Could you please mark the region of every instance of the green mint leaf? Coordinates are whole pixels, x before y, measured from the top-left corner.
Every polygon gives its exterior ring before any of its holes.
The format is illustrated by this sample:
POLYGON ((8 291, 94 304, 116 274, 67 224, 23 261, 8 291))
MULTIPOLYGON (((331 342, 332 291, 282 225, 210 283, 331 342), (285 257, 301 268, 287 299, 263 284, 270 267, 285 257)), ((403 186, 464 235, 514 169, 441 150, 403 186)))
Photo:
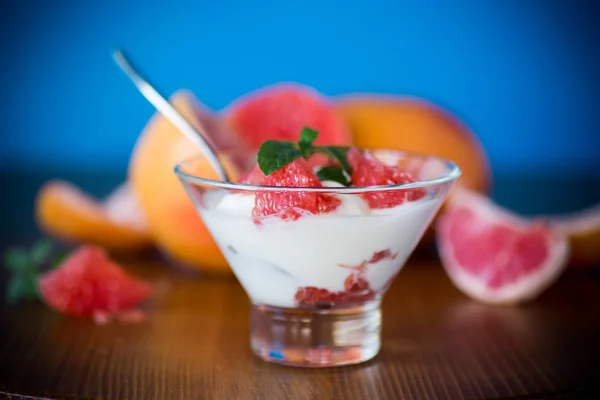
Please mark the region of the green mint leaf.
POLYGON ((318 136, 318 131, 312 129, 308 127, 304 127, 301 131, 299 144, 304 143, 310 145, 315 141, 318 136))
POLYGON ((334 181, 339 183, 345 186, 350 186, 350 183, 347 177, 344 173, 344 171, 341 167, 333 166, 327 166, 320 169, 317 173, 318 178, 322 181, 328 180, 329 181, 334 181))
POLYGON ((8 250, 4 255, 4 266, 9 272, 14 274, 27 269, 29 262, 29 258, 26 250, 17 248, 8 250))
POLYGON ((341 146, 319 146, 315 148, 319 151, 319 152, 328 156, 328 157, 336 159, 347 174, 350 175, 352 174, 352 169, 350 165, 347 160, 347 152, 349 151, 349 147, 341 146))
POLYGON ((47 261, 51 254, 53 250, 54 246, 52 242, 48 239, 42 238, 35 243, 30 250, 30 260, 35 264, 41 264, 46 261, 47 261))
POLYGON ((20 277, 15 276, 10 278, 7 284, 6 299, 8 303, 12 305, 18 303, 21 298, 22 291, 23 281, 20 277))
POLYGON ((314 146, 313 143, 318 137, 318 131, 305 126, 300 133, 300 140, 296 143, 285 141, 278 141, 270 140, 263 143, 260 148, 257 157, 257 161, 260 169, 265 175, 269 175, 299 158, 302 157, 308 160, 313 155, 317 153, 321 153, 332 159, 337 160, 343 170, 341 174, 337 171, 326 169, 323 176, 330 176, 335 178, 335 181, 347 185, 349 181, 347 177, 351 176, 352 170, 347 160, 347 153, 350 147, 338 146, 314 146))
POLYGON ((316 149, 312 144, 318 136, 318 131, 312 129, 308 127, 304 127, 301 132, 300 136, 300 140, 298 142, 298 147, 303 157, 307 160, 314 154, 316 149))
POLYGON ((53 257, 53 259, 51 263, 51 269, 56 267, 60 265, 69 254, 69 252, 65 250, 63 251, 61 251, 53 257))
POLYGON ((303 158, 307 160, 315 153, 315 149, 311 144, 301 141, 298 142, 298 147, 301 154, 303 158))
POLYGON ((39 299, 39 292, 37 278, 37 274, 32 271, 30 273, 26 273, 13 276, 9 279, 7 288, 6 297, 8 304, 16 304, 21 301, 30 301, 39 299))
POLYGON ((9 271, 11 276, 7 282, 6 293, 6 300, 11 304, 15 304, 21 301, 27 301, 39 299, 38 276, 38 272, 42 266, 51 264, 50 258, 53 256, 54 248, 52 241, 46 238, 42 238, 36 242, 28 249, 18 248, 7 251, 4 256, 5 266, 9 271))
POLYGON ((262 172, 267 176, 299 158, 303 155, 293 142, 287 142, 271 141, 271 140, 263 143, 259 150, 257 158, 258 164, 262 172))

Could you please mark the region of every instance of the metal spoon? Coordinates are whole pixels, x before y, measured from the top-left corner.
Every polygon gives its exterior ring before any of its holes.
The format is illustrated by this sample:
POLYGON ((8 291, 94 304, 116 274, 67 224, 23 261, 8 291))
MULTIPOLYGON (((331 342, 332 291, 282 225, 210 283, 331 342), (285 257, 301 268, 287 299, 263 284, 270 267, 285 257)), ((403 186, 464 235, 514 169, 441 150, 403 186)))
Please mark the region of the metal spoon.
POLYGON ((203 154, 223 181, 229 181, 227 173, 218 158, 215 150, 205 138, 208 137, 204 131, 195 128, 149 83, 133 65, 122 49, 118 49, 113 53, 113 57, 116 63, 125 73, 131 80, 144 97, 164 116, 201 150, 203 154))

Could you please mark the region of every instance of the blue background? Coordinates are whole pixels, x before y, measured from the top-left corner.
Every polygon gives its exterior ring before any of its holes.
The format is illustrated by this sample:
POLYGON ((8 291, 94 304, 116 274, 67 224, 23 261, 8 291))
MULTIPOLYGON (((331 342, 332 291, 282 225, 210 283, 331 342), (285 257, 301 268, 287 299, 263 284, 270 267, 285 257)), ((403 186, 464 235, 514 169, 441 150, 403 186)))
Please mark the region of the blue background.
POLYGON ((104 2, 68 1, 9 1, 0 12, 2 43, 0 65, 1 106, 0 111, 0 170, 39 169, 56 171, 81 170, 124 170, 137 136, 153 110, 111 61, 110 50, 123 45, 165 94, 183 87, 191 89, 210 107, 221 108, 238 96, 261 86, 284 80, 306 83, 329 95, 351 92, 384 92, 422 96, 448 108, 469 123, 487 149, 495 175, 572 173, 599 176, 600 163, 600 85, 596 73, 600 71, 599 20, 594 2, 560 1, 343 1, 218 1, 180 3, 139 1, 104 2))

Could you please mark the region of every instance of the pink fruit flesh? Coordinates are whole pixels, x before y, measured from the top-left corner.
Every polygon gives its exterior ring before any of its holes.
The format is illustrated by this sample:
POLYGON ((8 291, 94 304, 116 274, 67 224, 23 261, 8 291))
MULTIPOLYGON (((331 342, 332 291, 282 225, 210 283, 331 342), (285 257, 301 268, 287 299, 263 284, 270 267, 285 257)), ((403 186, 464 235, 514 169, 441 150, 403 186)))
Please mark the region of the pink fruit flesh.
MULTIPOLYGON (((339 199, 330 195, 307 192, 277 191, 260 191, 256 193, 255 205, 253 212, 253 216, 258 224, 260 217, 277 214, 284 220, 296 220, 306 212, 313 214, 327 213, 336 209, 342 203, 339 199)), ((264 179, 263 184, 267 186, 292 187, 322 187, 321 183, 318 178, 310 169, 305 160, 299 159, 270 174, 264 179)))
POLYGON ((259 164, 255 164, 251 169, 247 171, 241 176, 239 181, 244 184, 261 185, 265 178, 265 176, 258 165, 259 164))
POLYGON ((556 281, 564 269, 568 260, 569 248, 568 238, 542 221, 528 221, 495 205, 491 200, 460 187, 456 190, 445 211, 438 220, 436 228, 437 242, 441 260, 453 283, 466 294, 481 301, 493 303, 517 303, 534 299, 556 281))
POLYGON ((63 313, 76 316, 90 316, 99 312, 111 313, 124 311, 132 309, 149 296, 151 291, 151 286, 143 281, 130 277, 116 264, 109 259, 103 249, 93 246, 82 246, 70 255, 59 267, 44 274, 39 279, 39 286, 42 297, 47 305, 56 310, 63 313))
POLYGON ((251 93, 240 99, 230 106, 228 113, 232 125, 239 135, 257 150, 265 140, 284 140, 297 141, 299 132, 305 127, 309 127, 318 131, 317 144, 349 144, 350 136, 344 122, 334 111, 330 104, 319 94, 310 88, 295 84, 280 84, 251 93))
MULTIPOLYGON (((321 306, 325 305, 330 306, 344 306, 352 304, 358 304, 372 300, 376 297, 376 292, 372 290, 368 281, 364 276, 367 268, 387 258, 395 259, 398 253, 392 254, 389 248, 381 251, 374 252, 370 259, 365 261, 358 265, 352 266, 347 266, 342 264, 338 264, 339 266, 353 271, 348 275, 344 281, 344 291, 335 292, 331 292, 326 289, 311 286, 299 288, 295 294, 296 305, 304 307, 321 306)), ((393 278, 384 286, 387 287, 393 278)))
MULTIPOLYGON (((351 148, 348 152, 348 160, 352 168, 352 186, 371 186, 390 185, 411 183, 416 181, 409 173, 404 171, 399 166, 388 166, 377 159, 366 149, 363 154, 355 148, 351 148)), ((426 193, 423 189, 414 189, 402 190, 394 189, 396 190, 381 191, 364 193, 362 196, 370 208, 376 209, 389 208, 397 206, 407 201, 414 201, 425 197, 426 193)))
POLYGON ((452 245, 456 260, 462 267, 472 275, 487 276, 486 283, 492 290, 517 281, 521 276, 529 274, 541 268, 549 256, 548 229, 541 225, 534 225, 524 230, 517 230, 508 226, 500 225, 488 225, 482 224, 473 211, 466 208, 458 208, 450 211, 446 216, 448 220, 448 235, 454 238, 452 245))

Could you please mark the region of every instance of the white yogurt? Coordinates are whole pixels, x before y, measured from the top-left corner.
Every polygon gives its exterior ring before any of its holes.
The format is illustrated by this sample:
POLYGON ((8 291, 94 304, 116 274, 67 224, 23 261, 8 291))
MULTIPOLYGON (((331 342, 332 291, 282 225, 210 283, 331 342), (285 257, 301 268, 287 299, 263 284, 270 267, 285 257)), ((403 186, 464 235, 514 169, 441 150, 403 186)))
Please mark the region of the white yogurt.
POLYGON ((388 249, 393 254, 399 254, 394 259, 388 258, 366 266, 364 275, 373 291, 381 290, 402 267, 433 218, 440 203, 439 199, 429 199, 404 203, 394 208, 371 210, 358 194, 337 195, 343 203, 332 213, 313 215, 304 215, 296 221, 285 221, 276 216, 265 218, 258 227, 251 218, 254 201, 254 194, 228 194, 223 191, 215 191, 205 194, 205 207, 199 211, 207 227, 211 232, 240 282, 253 302, 277 307, 295 307, 294 296, 300 287, 313 286, 335 292, 344 290, 344 281, 352 271, 340 265, 357 266, 372 258, 374 253, 388 249))

